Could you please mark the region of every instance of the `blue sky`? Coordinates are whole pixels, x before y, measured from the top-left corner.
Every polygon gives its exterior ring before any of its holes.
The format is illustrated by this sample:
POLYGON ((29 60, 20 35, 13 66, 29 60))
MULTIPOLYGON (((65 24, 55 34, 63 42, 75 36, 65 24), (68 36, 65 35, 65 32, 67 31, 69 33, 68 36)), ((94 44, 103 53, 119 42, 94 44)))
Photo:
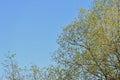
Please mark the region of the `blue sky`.
POLYGON ((58 37, 62 31, 63 27, 67 26, 69 24, 76 19, 79 12, 79 8, 84 7, 82 8, 87 8, 90 6, 91 2, 91 0, 0 0, 0 60, 2 61, 4 57, 5 54, 8 54, 8 51, 10 51, 10 53, 16 53, 17 55, 17 57, 16 58, 20 65, 36 64, 41 67, 44 67, 49 65, 50 63, 51 65, 51 59, 50 61, 51 53, 53 52, 57 49, 58 45, 57 45, 56 41, 58 37))

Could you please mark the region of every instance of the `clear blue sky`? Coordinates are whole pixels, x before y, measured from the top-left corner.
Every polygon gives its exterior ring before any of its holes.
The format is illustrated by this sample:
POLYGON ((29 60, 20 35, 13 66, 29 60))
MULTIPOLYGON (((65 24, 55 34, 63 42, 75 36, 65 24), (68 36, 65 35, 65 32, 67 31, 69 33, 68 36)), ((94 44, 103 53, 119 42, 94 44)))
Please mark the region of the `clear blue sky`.
POLYGON ((36 64, 41 67, 48 66, 50 63, 51 65, 50 57, 52 52, 53 52, 57 49, 58 45, 57 45, 56 41, 61 32, 63 27, 67 26, 69 24, 76 19, 79 12, 79 8, 84 7, 82 8, 87 8, 90 6, 91 2, 91 0, 0 0, 0 59, 1 61, 4 57, 3 56, 8 53, 9 50, 11 54, 12 53, 16 53, 17 55, 17 60, 21 65, 36 64))

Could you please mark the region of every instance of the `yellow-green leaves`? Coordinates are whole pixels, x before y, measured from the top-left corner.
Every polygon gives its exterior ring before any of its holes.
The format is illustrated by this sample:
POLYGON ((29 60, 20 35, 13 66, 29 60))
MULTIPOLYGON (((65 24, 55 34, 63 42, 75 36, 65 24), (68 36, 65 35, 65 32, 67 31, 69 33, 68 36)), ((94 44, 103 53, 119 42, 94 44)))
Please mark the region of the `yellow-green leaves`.
MULTIPOLYGON (((120 17, 119 16, 117 4, 117 0, 94 0, 94 4, 93 6, 88 12, 83 9, 80 9, 80 14, 78 18, 78 20, 74 21, 77 23, 73 23, 68 26, 64 29, 64 32, 59 39, 60 40, 60 45, 64 45, 66 47, 61 47, 58 49, 62 50, 56 54, 61 54, 61 53, 65 55, 63 57, 57 56, 57 60, 59 61, 62 60, 61 63, 63 62, 65 63, 61 65, 64 66, 68 68, 76 69, 76 67, 81 70, 82 68, 83 73, 85 72, 89 73, 89 78, 87 79, 90 79, 90 76, 93 76, 92 79, 105 79, 107 80, 109 75, 109 79, 111 79, 114 77, 118 77, 115 75, 118 75, 120 71, 120 65, 117 65, 116 70, 114 64, 118 64, 120 61, 120 52, 118 44, 117 36, 120 36, 119 32, 118 31, 120 27, 119 26, 118 21, 120 17), (115 74, 112 73, 114 72, 115 74), (74 64, 74 68, 73 66, 74 64), (116 40, 116 43, 115 41, 116 40), (116 72, 117 71, 119 72, 116 72)), ((80 75, 82 75, 81 73, 80 75)))
POLYGON ((81 8, 80 11, 80 13, 84 14, 86 12, 85 9, 81 8))

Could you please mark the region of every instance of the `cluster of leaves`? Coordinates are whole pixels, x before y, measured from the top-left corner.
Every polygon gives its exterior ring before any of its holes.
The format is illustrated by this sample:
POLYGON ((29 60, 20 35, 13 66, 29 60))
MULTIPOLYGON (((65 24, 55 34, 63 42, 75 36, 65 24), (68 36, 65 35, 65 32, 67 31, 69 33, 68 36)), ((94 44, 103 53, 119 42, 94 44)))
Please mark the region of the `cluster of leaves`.
POLYGON ((59 37, 58 42, 60 46, 56 53, 56 56, 54 56, 55 61, 66 68, 67 70, 68 68, 71 73, 71 80, 76 78, 73 77, 79 77, 80 80, 81 77, 82 79, 84 74, 84 78, 83 80, 87 80, 91 79, 92 80, 96 79, 109 80, 115 80, 120 79, 120 27, 119 23, 120 23, 119 17, 118 4, 118 0, 94 0, 94 4, 92 8, 88 11, 86 11, 83 9, 81 9, 81 13, 79 16, 78 20, 75 21, 64 29, 62 35, 59 37), (75 76, 78 74, 80 76, 75 76))
POLYGON ((120 24, 119 13, 118 8, 118 4, 117 4, 119 0, 94 0, 94 3, 92 7, 89 11, 87 11, 83 9, 80 10, 80 14, 77 20, 76 20, 71 24, 64 28, 62 33, 57 40, 59 45, 60 45, 57 51, 56 50, 53 56, 52 56, 54 60, 57 64, 57 66, 49 66, 48 68, 42 69, 41 69, 36 66, 31 66, 31 68, 30 69, 26 71, 20 68, 19 68, 17 64, 13 62, 12 58, 10 58, 14 56, 13 55, 9 57, 8 56, 9 62, 10 63, 4 64, 5 71, 7 74, 6 78, 9 80, 36 80, 98 80, 96 79, 103 80, 119 80, 120 78, 120 24))
POLYGON ((4 70, 4 74, 1 80, 53 80, 48 77, 49 76, 48 73, 49 73, 48 70, 43 68, 44 69, 41 69, 35 65, 31 65, 29 69, 27 65, 27 68, 26 66, 23 68, 22 68, 19 66, 18 65, 15 59, 16 54, 11 54, 7 55, 5 60, 2 64, 4 70))

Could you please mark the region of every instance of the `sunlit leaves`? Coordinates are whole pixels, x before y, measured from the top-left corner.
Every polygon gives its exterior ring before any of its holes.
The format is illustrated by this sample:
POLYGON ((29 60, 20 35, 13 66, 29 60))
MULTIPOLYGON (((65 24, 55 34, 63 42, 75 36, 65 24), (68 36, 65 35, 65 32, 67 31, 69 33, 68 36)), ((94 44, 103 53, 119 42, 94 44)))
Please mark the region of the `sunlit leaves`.
MULTIPOLYGON (((120 35, 118 31, 119 30, 119 26, 118 22, 119 18, 117 2, 117 0, 94 0, 94 4, 93 6, 88 12, 83 9, 80 9, 80 14, 77 20, 65 28, 60 38, 59 39, 60 49, 59 47, 60 53, 58 50, 57 55, 56 61, 62 62, 60 61, 61 59, 63 63, 64 62, 63 66, 66 67, 76 68, 77 67, 72 67, 73 65, 73 64, 77 66, 78 69, 83 71, 83 73, 85 72, 89 73, 89 79, 91 75, 92 77, 93 75, 93 79, 111 79, 114 77, 118 77, 114 75, 113 72, 117 75, 120 73, 115 71, 120 71, 119 67, 117 67, 115 70, 115 65, 114 65, 112 61, 116 61, 114 63, 117 64, 120 62, 120 55, 119 47, 118 45, 119 41, 114 42, 115 39, 116 41, 116 36, 118 36, 120 35), (62 53, 63 55, 64 53, 63 57, 58 56, 62 53), (110 57, 113 56, 115 57, 110 57), (65 57, 66 56, 68 57, 65 57)), ((82 75, 81 73, 80 75, 82 75)))

